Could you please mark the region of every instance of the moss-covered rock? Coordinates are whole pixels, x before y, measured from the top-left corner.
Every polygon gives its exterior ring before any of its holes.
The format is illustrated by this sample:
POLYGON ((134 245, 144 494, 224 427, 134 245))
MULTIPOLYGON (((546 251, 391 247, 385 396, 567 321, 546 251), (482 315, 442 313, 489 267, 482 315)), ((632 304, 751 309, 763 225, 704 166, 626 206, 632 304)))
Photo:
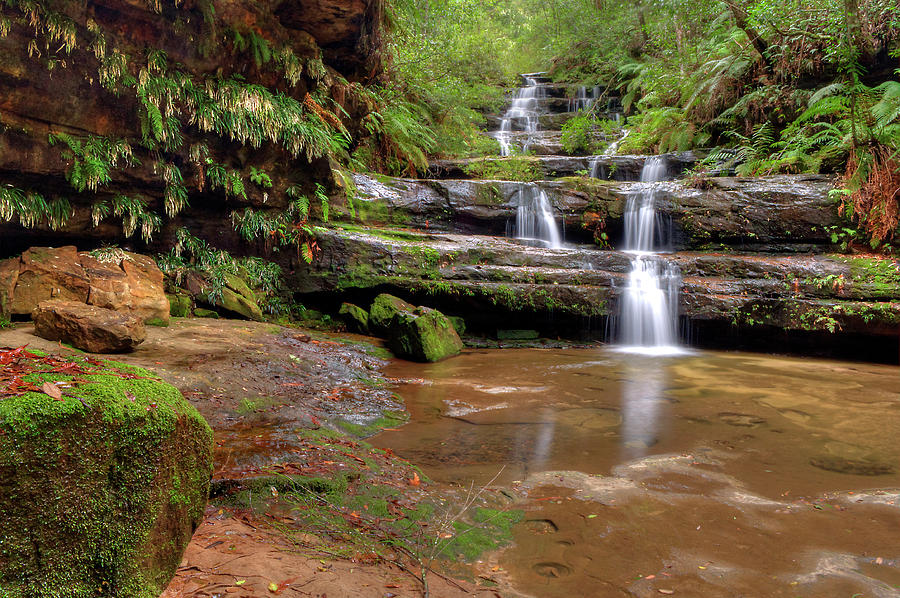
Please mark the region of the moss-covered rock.
POLYGON ((221 298, 216 305, 222 308, 251 320, 256 321, 263 321, 263 315, 261 310, 255 300, 245 296, 227 287, 222 290, 221 298))
POLYGON ((0 596, 7 598, 78 598, 115 597, 156 598, 172 577, 190 537, 203 516, 212 466, 212 432, 205 421, 177 390, 146 371, 124 365, 76 357, 66 363, 23 354, 16 365, 34 371, 22 379, 40 389, 45 382, 59 383, 46 392, 29 392, 16 396, 0 396, 0 560, 0 596), (54 388, 63 392, 61 398, 53 398, 54 388))
POLYGON ((351 330, 365 334, 369 333, 369 314, 363 309, 353 304, 344 302, 339 309, 339 315, 343 317, 344 321, 351 330))
POLYGON ((434 362, 460 353, 463 345, 450 320, 439 311, 420 306, 413 312, 403 311, 395 315, 388 333, 388 344, 392 351, 398 355, 415 361, 434 362))
POLYGON ((466 324, 464 318, 457 316, 447 316, 449 320, 453 326, 458 335, 463 335, 466 330, 466 324))
POLYGON ((190 317, 193 305, 192 299, 189 295, 175 294, 168 294, 167 297, 170 307, 170 315, 173 317, 190 317))
POLYGON ((193 313, 196 317, 201 318, 219 319, 220 318, 219 314, 215 311, 203 308, 196 308, 193 313))
POLYGON ((370 329, 374 332, 381 334, 385 334, 389 332, 393 325, 393 321, 396 316, 403 312, 408 312, 412 313, 415 309, 415 306, 395 296, 388 294, 380 294, 375 299, 369 310, 369 318, 368 322, 370 329))

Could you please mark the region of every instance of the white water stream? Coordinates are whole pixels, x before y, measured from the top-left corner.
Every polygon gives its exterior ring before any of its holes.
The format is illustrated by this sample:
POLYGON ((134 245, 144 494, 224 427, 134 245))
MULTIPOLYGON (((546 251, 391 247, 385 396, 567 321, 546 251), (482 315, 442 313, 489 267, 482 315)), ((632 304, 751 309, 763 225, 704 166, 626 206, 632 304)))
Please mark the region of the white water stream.
POLYGON ((656 196, 658 192, 658 183, 666 178, 666 164, 660 157, 647 158, 641 173, 641 191, 628 197, 625 213, 624 251, 632 254, 632 265, 622 297, 619 321, 619 341, 621 350, 652 355, 666 355, 682 353, 677 341, 678 304, 681 282, 681 274, 677 266, 664 260, 655 252, 669 235, 668 227, 664 227, 656 211, 656 196))
POLYGON ((517 193, 515 201, 517 210, 514 236, 518 239, 538 242, 543 246, 556 249, 562 247, 562 239, 546 192, 534 183, 522 183, 517 193))
POLYGON ((501 156, 506 157, 510 155, 512 146, 513 130, 514 126, 519 127, 526 133, 521 149, 522 153, 528 151, 539 126, 539 100, 546 98, 546 91, 536 76, 523 75, 526 81, 526 86, 517 90, 510 107, 502 117, 500 130, 496 133, 496 138, 501 148, 501 156))

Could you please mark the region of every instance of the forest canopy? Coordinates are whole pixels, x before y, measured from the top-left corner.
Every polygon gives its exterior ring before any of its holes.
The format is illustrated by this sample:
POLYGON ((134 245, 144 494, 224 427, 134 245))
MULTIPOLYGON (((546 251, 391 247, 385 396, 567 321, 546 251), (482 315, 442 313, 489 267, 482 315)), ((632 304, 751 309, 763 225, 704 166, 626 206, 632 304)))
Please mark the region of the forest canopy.
MULTIPOLYGON (((483 114, 502 112, 505 88, 515 87, 518 73, 547 72, 556 81, 601 88, 621 98, 630 134, 618 149, 623 153, 654 153, 706 148, 745 175, 797 172, 837 172, 843 174, 843 211, 861 223, 875 244, 891 239, 898 223, 897 192, 900 187, 897 154, 900 144, 900 43, 900 11, 897 0, 689 0, 427 0, 393 0, 388 65, 391 87, 408 114, 423 118, 426 130, 407 151, 440 156, 482 155, 496 150, 477 129, 486 127, 483 114)), ((603 126, 599 115, 587 115, 574 125, 586 128, 603 126)), ((422 160, 395 160, 393 170, 400 172, 422 160)))

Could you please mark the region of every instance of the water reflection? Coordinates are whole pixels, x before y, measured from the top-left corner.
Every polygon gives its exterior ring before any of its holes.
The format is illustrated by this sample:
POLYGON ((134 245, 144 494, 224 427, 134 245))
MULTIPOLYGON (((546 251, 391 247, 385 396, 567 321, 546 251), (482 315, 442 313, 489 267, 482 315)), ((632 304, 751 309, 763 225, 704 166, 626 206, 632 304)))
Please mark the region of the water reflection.
POLYGON ((667 414, 663 412, 669 403, 663 395, 668 381, 668 369, 665 364, 655 360, 637 360, 624 362, 621 398, 622 421, 621 430, 621 454, 624 459, 629 460, 649 455, 649 449, 658 443, 658 430, 661 421, 667 419, 667 414))
POLYGON ((499 484, 520 480, 540 471, 567 470, 606 475, 618 464, 647 457, 698 450, 727 450, 730 467, 741 467, 741 479, 761 492, 810 491, 830 487, 830 476, 884 476, 900 481, 900 450, 894 439, 900 424, 900 395, 897 391, 897 368, 744 354, 696 352, 687 356, 663 358, 622 354, 614 351, 577 351, 505 350, 468 353, 434 365, 398 364, 392 367, 398 378, 425 378, 429 383, 404 385, 399 390, 412 414, 411 424, 379 435, 373 442, 421 465, 429 476, 442 481, 485 484, 503 469, 499 484))

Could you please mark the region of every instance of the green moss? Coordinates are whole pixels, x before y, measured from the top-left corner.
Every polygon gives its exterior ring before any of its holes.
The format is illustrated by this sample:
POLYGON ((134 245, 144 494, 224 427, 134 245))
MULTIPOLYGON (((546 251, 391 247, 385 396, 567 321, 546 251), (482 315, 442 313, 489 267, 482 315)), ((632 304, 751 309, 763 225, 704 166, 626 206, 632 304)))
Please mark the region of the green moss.
POLYGON ((482 179, 512 181, 529 182, 540 180, 543 176, 539 160, 532 156, 513 156, 505 158, 487 158, 473 161, 463 167, 464 171, 473 178, 482 179))
POLYGON ((465 560, 470 561, 474 560, 487 551, 494 550, 512 541, 512 527, 523 519, 524 511, 518 510, 502 511, 485 508, 477 508, 473 514, 471 522, 461 521, 454 521, 453 526, 455 533, 454 537, 446 542, 441 549, 441 555, 447 558, 454 559, 461 555, 465 560))
POLYGON ((202 518, 211 470, 212 433, 205 421, 177 390, 144 370, 111 362, 99 363, 78 356, 69 360, 92 373, 76 375, 50 372, 44 362, 32 362, 37 371, 24 377, 30 383, 63 382, 61 401, 36 391, 0 399, 0 507, 4 514, 0 527, 0 587, 11 597, 46 598, 112 596, 156 597, 171 577, 192 529, 202 518))
POLYGON ((392 320, 388 334, 388 344, 398 356, 417 361, 434 362, 459 354, 463 347, 461 340, 449 320, 440 311, 423 308, 417 308, 414 313, 404 311, 397 314, 392 320))
POLYGON ((359 438, 366 438, 374 435, 387 428, 393 428, 402 425, 408 421, 409 417, 408 413, 401 411, 385 411, 382 416, 374 420, 364 424, 353 423, 343 420, 338 420, 337 425, 350 434, 359 438))
POLYGON ((190 317, 193 304, 191 297, 187 295, 180 295, 169 294, 167 296, 170 307, 170 315, 173 317, 190 317))
POLYGON ((483 206, 500 205, 505 203, 505 199, 498 185, 494 184, 485 184, 477 187, 474 204, 483 206))
POLYGON ((169 327, 169 322, 164 320, 160 318, 152 318, 145 321, 145 324, 149 326, 164 327, 169 327))
POLYGON ((430 236, 409 231, 385 228, 360 226, 346 223, 339 224, 339 229, 349 232, 365 235, 387 240, 405 242, 409 241, 414 242, 418 242, 428 240, 430 236))

